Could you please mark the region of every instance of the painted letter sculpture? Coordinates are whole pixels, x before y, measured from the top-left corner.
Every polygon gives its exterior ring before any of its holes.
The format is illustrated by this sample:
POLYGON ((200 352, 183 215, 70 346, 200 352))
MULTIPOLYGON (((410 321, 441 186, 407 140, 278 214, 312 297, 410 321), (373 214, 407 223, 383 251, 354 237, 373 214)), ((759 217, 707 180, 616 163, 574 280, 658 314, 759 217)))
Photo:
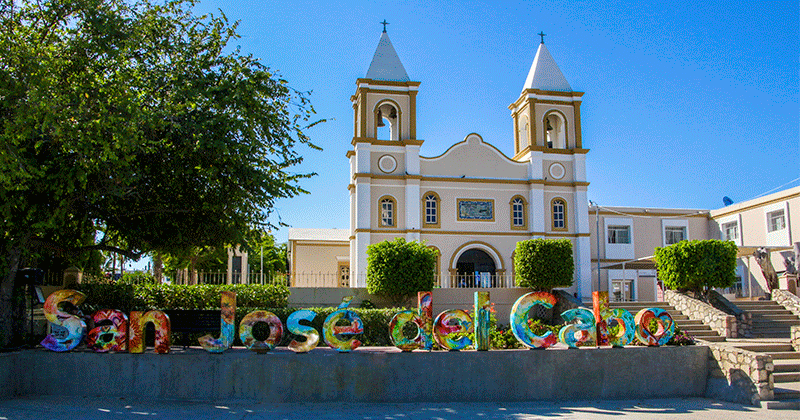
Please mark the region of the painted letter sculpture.
POLYGON ((489 296, 489 292, 481 291, 474 292, 474 309, 475 313, 474 318, 475 346, 477 351, 488 351, 490 346, 491 308, 489 296))
MULTIPOLYGON (((620 347, 630 344, 635 338, 647 346, 660 346, 666 344, 674 334, 674 322, 670 314, 659 308, 644 308, 634 316, 624 308, 609 309, 608 292, 593 292, 593 311, 582 307, 565 311, 560 315, 568 324, 559 331, 558 337, 550 331, 541 336, 534 334, 528 322, 531 310, 538 304, 550 309, 557 303, 554 295, 543 292, 532 292, 521 296, 513 305, 510 316, 511 330, 518 341, 528 348, 548 348, 560 341, 572 348, 593 345, 609 345, 620 347), (651 324, 657 326, 655 333, 650 330, 651 324)), ((144 337, 145 326, 151 322, 155 328, 155 353, 168 353, 170 349, 170 319, 163 311, 131 312, 129 320, 121 311, 106 309, 93 313, 94 328, 86 335, 86 324, 78 315, 80 310, 69 312, 60 306, 66 302, 77 307, 86 296, 75 290, 61 290, 50 294, 44 305, 45 316, 51 324, 51 333, 40 343, 47 349, 61 353, 74 349, 87 337, 87 347, 95 352, 124 351, 143 353, 145 348, 144 337)), ((474 344, 477 350, 489 350, 490 317, 491 305, 488 292, 476 292, 474 296, 474 319, 469 312, 458 309, 445 310, 432 320, 432 292, 419 292, 417 310, 399 311, 391 321, 389 333, 394 344, 403 351, 418 349, 431 350, 434 341, 444 349, 457 351, 474 344), (417 328, 414 338, 406 338, 402 331, 409 322, 417 328), (475 332, 474 342, 468 335, 475 332)), ((362 344, 356 336, 364 332, 362 319, 353 311, 347 308, 353 296, 344 298, 338 309, 326 317, 321 335, 327 345, 339 352, 351 352, 362 344)), ((248 314, 240 321, 239 338, 248 349, 261 353, 271 350, 282 341, 284 326, 276 315, 268 311, 258 310, 248 314), (268 323, 270 336, 260 342, 252 334, 253 326, 260 322, 268 323)), ((221 298, 221 330, 219 339, 206 335, 199 340, 205 351, 221 353, 232 346, 236 303, 236 293, 223 291, 221 298)), ((313 311, 297 310, 287 318, 288 329, 293 335, 305 337, 305 341, 292 340, 288 348, 297 353, 309 352, 317 346, 321 334, 310 325, 301 325, 300 321, 312 322, 316 315, 313 311)))
POLYGON ((302 325, 298 322, 302 320, 310 322, 317 316, 316 312, 308 310, 299 310, 292 313, 287 320, 287 328, 289 332, 297 336, 305 337, 305 342, 298 342, 295 338, 288 345, 289 349, 297 353, 306 353, 316 348, 320 338, 317 330, 310 326, 302 325))
POLYGON ((92 317, 95 327, 90 330, 87 337, 87 347, 96 352, 113 352, 126 351, 128 342, 128 317, 122 312, 117 310, 103 309, 95 312, 92 317))
POLYGON ((349 352, 360 346, 361 342, 353 336, 363 333, 363 323, 360 317, 353 311, 346 309, 353 297, 352 295, 344 298, 337 311, 335 311, 328 316, 323 325, 323 335, 325 343, 332 348, 340 352, 349 352), (346 321, 350 325, 343 326, 337 325, 340 320, 346 321))
POLYGON ((531 349, 540 348, 542 349, 550 347, 557 343, 557 338, 551 331, 547 331, 543 336, 539 336, 532 331, 528 322, 529 312, 537 305, 541 305, 547 308, 551 308, 556 304, 557 300, 552 294, 544 292, 531 292, 520 297, 515 303, 512 308, 510 316, 510 323, 512 332, 516 339, 525 346, 531 349))
POLYGON ((233 345, 235 328, 234 324, 236 305, 236 292, 224 291, 221 294, 221 318, 220 337, 215 339, 210 335, 206 335, 198 339, 202 347, 207 351, 211 353, 222 353, 233 345))
POLYGON ((409 352, 415 349, 421 348, 427 350, 432 350, 432 344, 431 332, 432 328, 432 309, 431 292, 418 292, 418 310, 407 310, 398 312, 391 320, 389 326, 390 338, 393 344, 404 352, 409 352), (412 338, 408 338, 404 335, 403 330, 410 321, 416 326, 416 335, 412 338))
POLYGON ((59 305, 66 302, 76 306, 83 302, 87 296, 77 291, 64 289, 56 291, 49 295, 44 304, 44 313, 45 317, 51 325, 51 331, 40 344, 46 348, 53 351, 60 352, 70 351, 79 345, 86 333, 86 323, 77 316, 62 311, 59 305))

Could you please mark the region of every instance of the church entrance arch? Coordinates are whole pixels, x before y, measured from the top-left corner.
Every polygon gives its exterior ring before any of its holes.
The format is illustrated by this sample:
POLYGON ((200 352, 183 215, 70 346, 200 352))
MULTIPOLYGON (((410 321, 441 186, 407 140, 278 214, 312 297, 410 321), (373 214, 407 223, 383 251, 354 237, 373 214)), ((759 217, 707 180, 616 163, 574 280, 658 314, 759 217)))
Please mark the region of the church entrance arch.
POLYGON ((451 265, 451 273, 456 275, 455 287, 495 287, 497 282, 497 273, 502 270, 501 261, 496 251, 490 246, 486 244, 476 243, 471 243, 463 246, 455 253, 451 265))

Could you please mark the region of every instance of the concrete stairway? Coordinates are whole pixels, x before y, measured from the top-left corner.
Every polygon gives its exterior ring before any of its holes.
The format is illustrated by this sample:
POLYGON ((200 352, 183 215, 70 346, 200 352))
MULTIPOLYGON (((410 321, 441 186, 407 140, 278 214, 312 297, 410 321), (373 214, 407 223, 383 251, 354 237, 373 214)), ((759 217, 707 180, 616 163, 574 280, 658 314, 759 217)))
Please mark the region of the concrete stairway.
POLYGON ((741 341, 731 342, 733 346, 751 351, 770 355, 773 359, 774 369, 773 373, 774 389, 774 398, 779 403, 767 402, 767 408, 789 408, 800 409, 800 352, 794 351, 791 345, 784 339, 779 342, 760 339, 742 339, 741 341))
POLYGON ((720 342, 725 341, 725 337, 720 336, 716 331, 711 330, 709 326, 703 324, 702 321, 691 320, 666 302, 610 302, 610 308, 623 308, 628 310, 635 316, 638 311, 645 308, 659 308, 668 312, 672 317, 675 322, 676 326, 689 335, 695 338, 711 342, 720 342))
POLYGON ((794 325, 800 325, 800 318, 784 308, 784 307, 773 301, 764 300, 762 301, 751 301, 737 300, 731 303, 733 303, 742 310, 752 314, 753 327, 752 332, 752 338, 790 338, 790 327, 794 325))

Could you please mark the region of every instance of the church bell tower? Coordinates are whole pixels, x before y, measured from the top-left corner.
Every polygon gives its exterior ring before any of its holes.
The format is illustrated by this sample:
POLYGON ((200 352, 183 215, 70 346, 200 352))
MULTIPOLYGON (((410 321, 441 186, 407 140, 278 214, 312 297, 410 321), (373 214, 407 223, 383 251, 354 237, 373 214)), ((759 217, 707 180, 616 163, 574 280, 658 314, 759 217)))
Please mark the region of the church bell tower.
POLYGON ((351 287, 366 287, 367 247, 374 240, 372 236, 403 231, 408 241, 418 240, 420 235, 420 166, 419 151, 423 141, 417 140, 416 125, 416 98, 420 82, 411 81, 389 38, 384 20, 384 28, 371 63, 365 77, 356 79, 357 89, 351 100, 354 112, 354 133, 352 141, 353 148, 347 155, 350 161, 350 195, 351 217, 350 257, 351 287), (388 178, 401 179, 405 187, 388 195, 380 182, 388 178), (376 216, 380 213, 371 209, 381 209, 381 216, 376 216))

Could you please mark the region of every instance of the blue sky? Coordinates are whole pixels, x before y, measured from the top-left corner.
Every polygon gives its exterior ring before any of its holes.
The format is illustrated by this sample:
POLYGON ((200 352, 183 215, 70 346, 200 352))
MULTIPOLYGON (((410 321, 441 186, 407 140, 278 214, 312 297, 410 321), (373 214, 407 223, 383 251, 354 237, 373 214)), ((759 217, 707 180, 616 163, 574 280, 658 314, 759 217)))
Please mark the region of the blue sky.
MULTIPOLYGON (((295 227, 348 228, 348 166, 345 154, 352 146, 352 110, 349 98, 355 91, 355 80, 365 76, 383 27, 377 22, 387 19, 390 38, 411 79, 421 82, 417 108, 417 138, 424 140, 422 156, 436 156, 474 131, 509 156, 513 155, 512 121, 507 106, 518 98, 543 31, 548 48, 574 90, 583 91, 582 122, 584 147, 591 149, 587 157, 588 197, 601 205, 712 209, 722 207, 723 195, 742 202, 788 183, 787 188, 800 184, 798 82, 798 1, 731 2, 727 1, 640 1, 432 2, 400 1, 360 2, 205 0, 196 8, 197 12, 224 12, 230 20, 238 20, 242 38, 233 42, 279 73, 297 90, 308 91, 319 118, 330 120, 307 131, 323 152, 301 149, 306 161, 296 171, 320 174, 302 184, 311 194, 279 202, 275 210, 283 222, 295 227)), ((288 228, 275 232, 278 241, 286 241, 288 228)))

